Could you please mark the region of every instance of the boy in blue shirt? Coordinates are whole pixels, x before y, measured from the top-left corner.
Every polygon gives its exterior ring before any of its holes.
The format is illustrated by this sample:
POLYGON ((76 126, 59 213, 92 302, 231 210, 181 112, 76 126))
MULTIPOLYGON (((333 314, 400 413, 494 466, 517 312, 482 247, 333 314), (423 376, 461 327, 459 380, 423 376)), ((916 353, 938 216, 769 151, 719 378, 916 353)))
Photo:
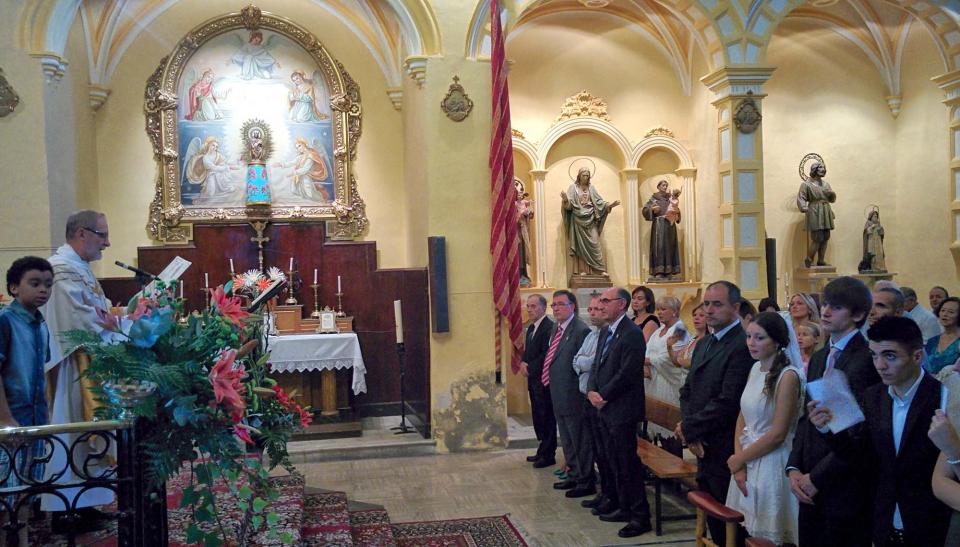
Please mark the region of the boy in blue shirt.
MULTIPOLYGON (((15 261, 6 273, 6 289, 14 300, 0 311, 0 401, 0 427, 9 427, 43 425, 48 423, 48 409, 45 392, 44 365, 49 358, 49 331, 39 309, 49 298, 53 281, 53 269, 49 262, 43 258, 28 256, 15 261)), ((37 481, 43 480, 43 465, 31 465, 31 459, 42 455, 42 444, 36 441, 30 450, 18 450, 17 467, 20 476, 28 476, 37 481)), ((12 472, 2 486, 6 488, 15 488, 22 482, 12 472)), ((9 466, 8 453, 0 450, 0 470, 9 466)))

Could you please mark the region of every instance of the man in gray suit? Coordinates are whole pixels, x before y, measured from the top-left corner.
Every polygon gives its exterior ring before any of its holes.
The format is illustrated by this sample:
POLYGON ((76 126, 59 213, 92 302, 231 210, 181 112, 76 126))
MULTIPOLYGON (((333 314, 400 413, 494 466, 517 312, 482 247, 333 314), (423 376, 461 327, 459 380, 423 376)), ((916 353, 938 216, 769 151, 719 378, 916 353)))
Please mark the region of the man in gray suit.
POLYGON ((578 375, 573 368, 573 359, 589 332, 589 328, 577 317, 577 307, 575 295, 566 289, 554 292, 551 307, 556 322, 550 333, 550 343, 544 363, 544 375, 550 390, 553 408, 559 428, 560 438, 566 464, 570 467, 569 478, 553 485, 557 490, 568 490, 565 495, 571 499, 596 494, 596 481, 593 469, 592 442, 590 432, 584 417, 586 397, 580 392, 578 375))

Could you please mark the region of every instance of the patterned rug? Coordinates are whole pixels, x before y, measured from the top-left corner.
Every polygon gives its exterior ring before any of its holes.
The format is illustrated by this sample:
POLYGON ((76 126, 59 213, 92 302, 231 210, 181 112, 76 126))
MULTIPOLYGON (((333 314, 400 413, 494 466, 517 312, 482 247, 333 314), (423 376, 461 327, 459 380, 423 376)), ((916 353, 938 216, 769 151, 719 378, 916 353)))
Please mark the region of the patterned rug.
POLYGON ((528 545, 507 515, 503 516, 392 524, 393 534, 399 547, 524 547, 528 545))
POLYGON ((304 494, 304 505, 301 532, 302 546, 349 546, 353 545, 350 522, 350 518, 347 507, 347 498, 344 492, 311 492, 304 494))

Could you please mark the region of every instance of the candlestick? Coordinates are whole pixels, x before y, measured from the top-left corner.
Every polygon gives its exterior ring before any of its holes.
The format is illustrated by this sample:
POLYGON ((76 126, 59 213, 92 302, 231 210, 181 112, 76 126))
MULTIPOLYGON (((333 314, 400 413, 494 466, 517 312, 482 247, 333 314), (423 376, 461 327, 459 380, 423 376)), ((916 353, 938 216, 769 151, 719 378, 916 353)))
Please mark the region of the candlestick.
POLYGON ((204 286, 202 290, 203 295, 204 299, 204 309, 209 309, 210 307, 210 289, 208 286, 204 286))
POLYGON ((339 274, 337 277, 337 291, 338 293, 342 293, 341 282, 341 277, 339 274))
MULTIPOLYGON (((288 298, 283 302, 287 305, 297 305, 298 302, 294 294, 294 292, 296 277, 295 277, 297 272, 291 268, 287 273, 287 277, 288 281, 287 290, 288 298)), ((291 261, 292 264, 292 258, 291 261)))
POLYGON ((315 267, 314 271, 313 282, 314 285, 318 284, 318 271, 315 267))
POLYGON ((315 282, 311 286, 313 293, 314 309, 310 316, 313 319, 319 319, 321 315, 319 310, 318 291, 318 285, 315 278, 315 282))
POLYGON ((336 294, 338 302, 338 308, 336 314, 337 317, 345 317, 346 315, 344 311, 343 312, 342 301, 342 297, 343 293, 341 292, 336 293, 336 294))
POLYGON ((234 267, 234 263, 232 258, 230 258, 229 261, 229 265, 231 276, 233 276, 235 272, 234 267))
POLYGON ((402 307, 401 300, 395 300, 394 303, 395 326, 396 328, 396 344, 403 344, 403 330, 402 311, 402 307))

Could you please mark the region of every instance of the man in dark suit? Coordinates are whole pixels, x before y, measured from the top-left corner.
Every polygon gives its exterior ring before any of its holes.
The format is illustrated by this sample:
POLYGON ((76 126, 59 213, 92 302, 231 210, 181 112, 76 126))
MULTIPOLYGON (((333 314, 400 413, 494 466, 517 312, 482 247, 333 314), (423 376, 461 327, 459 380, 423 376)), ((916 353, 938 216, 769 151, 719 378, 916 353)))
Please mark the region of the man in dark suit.
POLYGON ((596 358, 588 382, 587 398, 598 411, 601 435, 612 474, 616 496, 611 496, 617 503, 615 510, 600 515, 601 521, 628 522, 617 534, 621 537, 633 537, 651 530, 649 506, 644 487, 642 464, 637 453, 636 427, 645 414, 645 397, 643 379, 643 365, 646 348, 643 332, 625 316, 631 298, 629 292, 621 288, 611 288, 603 291, 600 302, 604 316, 609 325, 600 331, 596 358))
MULTIPOLYGON (((727 460, 734 452, 734 432, 740 409, 740 398, 747 381, 753 362, 746 345, 746 337, 738 314, 742 295, 736 285, 727 281, 718 281, 709 285, 704 293, 703 308, 708 326, 712 331, 695 348, 689 373, 680 391, 681 420, 674 431, 698 458, 697 486, 721 503, 725 502, 730 479, 727 460)), ((725 540, 724 523, 711 518, 708 523, 712 537, 717 544, 723 545, 725 540)))
POLYGON ((577 316, 577 305, 575 295, 566 289, 554 292, 551 306, 556 323, 550 335, 550 342, 544 364, 543 377, 547 379, 553 405, 553 410, 557 420, 565 461, 570 469, 567 480, 554 484, 555 489, 567 490, 566 496, 572 498, 582 497, 596 493, 596 479, 593 467, 592 435, 585 420, 584 395, 580 392, 578 376, 573 367, 573 359, 590 330, 577 316))
MULTIPOLYGON (((837 457, 823 438, 804 416, 800 418, 786 470, 791 482, 791 489, 800 502, 799 519, 799 544, 804 547, 835 546, 869 547, 871 531, 862 523, 869 522, 872 492, 868 476, 859 465, 852 466, 837 457)), ((830 282, 824 288, 821 312, 821 327, 830 336, 830 343, 812 355, 808 366, 807 381, 821 379, 827 369, 843 371, 855 396, 860 400, 865 390, 880 381, 872 360, 869 349, 859 330, 864 323, 872 307, 871 292, 861 281, 851 277, 841 277, 830 282)))
POLYGON ((535 455, 527 457, 527 461, 532 462, 535 468, 542 468, 555 465, 555 455, 557 444, 557 428, 549 389, 542 381, 543 364, 550 341, 550 332, 555 324, 546 314, 546 300, 542 295, 534 294, 527 297, 526 308, 530 323, 526 332, 524 352, 520 366, 520 373, 527 377, 528 389, 531 405, 531 411, 535 433, 539 442, 538 449, 535 455))
MULTIPOLYGON (((834 449, 835 454, 849 464, 866 468, 876 487, 873 509, 872 542, 879 547, 901 545, 918 547, 943 545, 952 511, 933 495, 931 479, 940 451, 927 435, 933 415, 944 399, 944 387, 920 367, 924 355, 922 335, 918 326, 910 319, 902 317, 882 317, 868 329, 869 345, 874 365, 882 381, 868 388, 863 395, 863 412, 867 420, 833 436, 826 428, 832 417, 830 410, 816 401, 808 403, 809 421, 834 449)), ((854 523, 865 529, 864 523, 854 523)))

